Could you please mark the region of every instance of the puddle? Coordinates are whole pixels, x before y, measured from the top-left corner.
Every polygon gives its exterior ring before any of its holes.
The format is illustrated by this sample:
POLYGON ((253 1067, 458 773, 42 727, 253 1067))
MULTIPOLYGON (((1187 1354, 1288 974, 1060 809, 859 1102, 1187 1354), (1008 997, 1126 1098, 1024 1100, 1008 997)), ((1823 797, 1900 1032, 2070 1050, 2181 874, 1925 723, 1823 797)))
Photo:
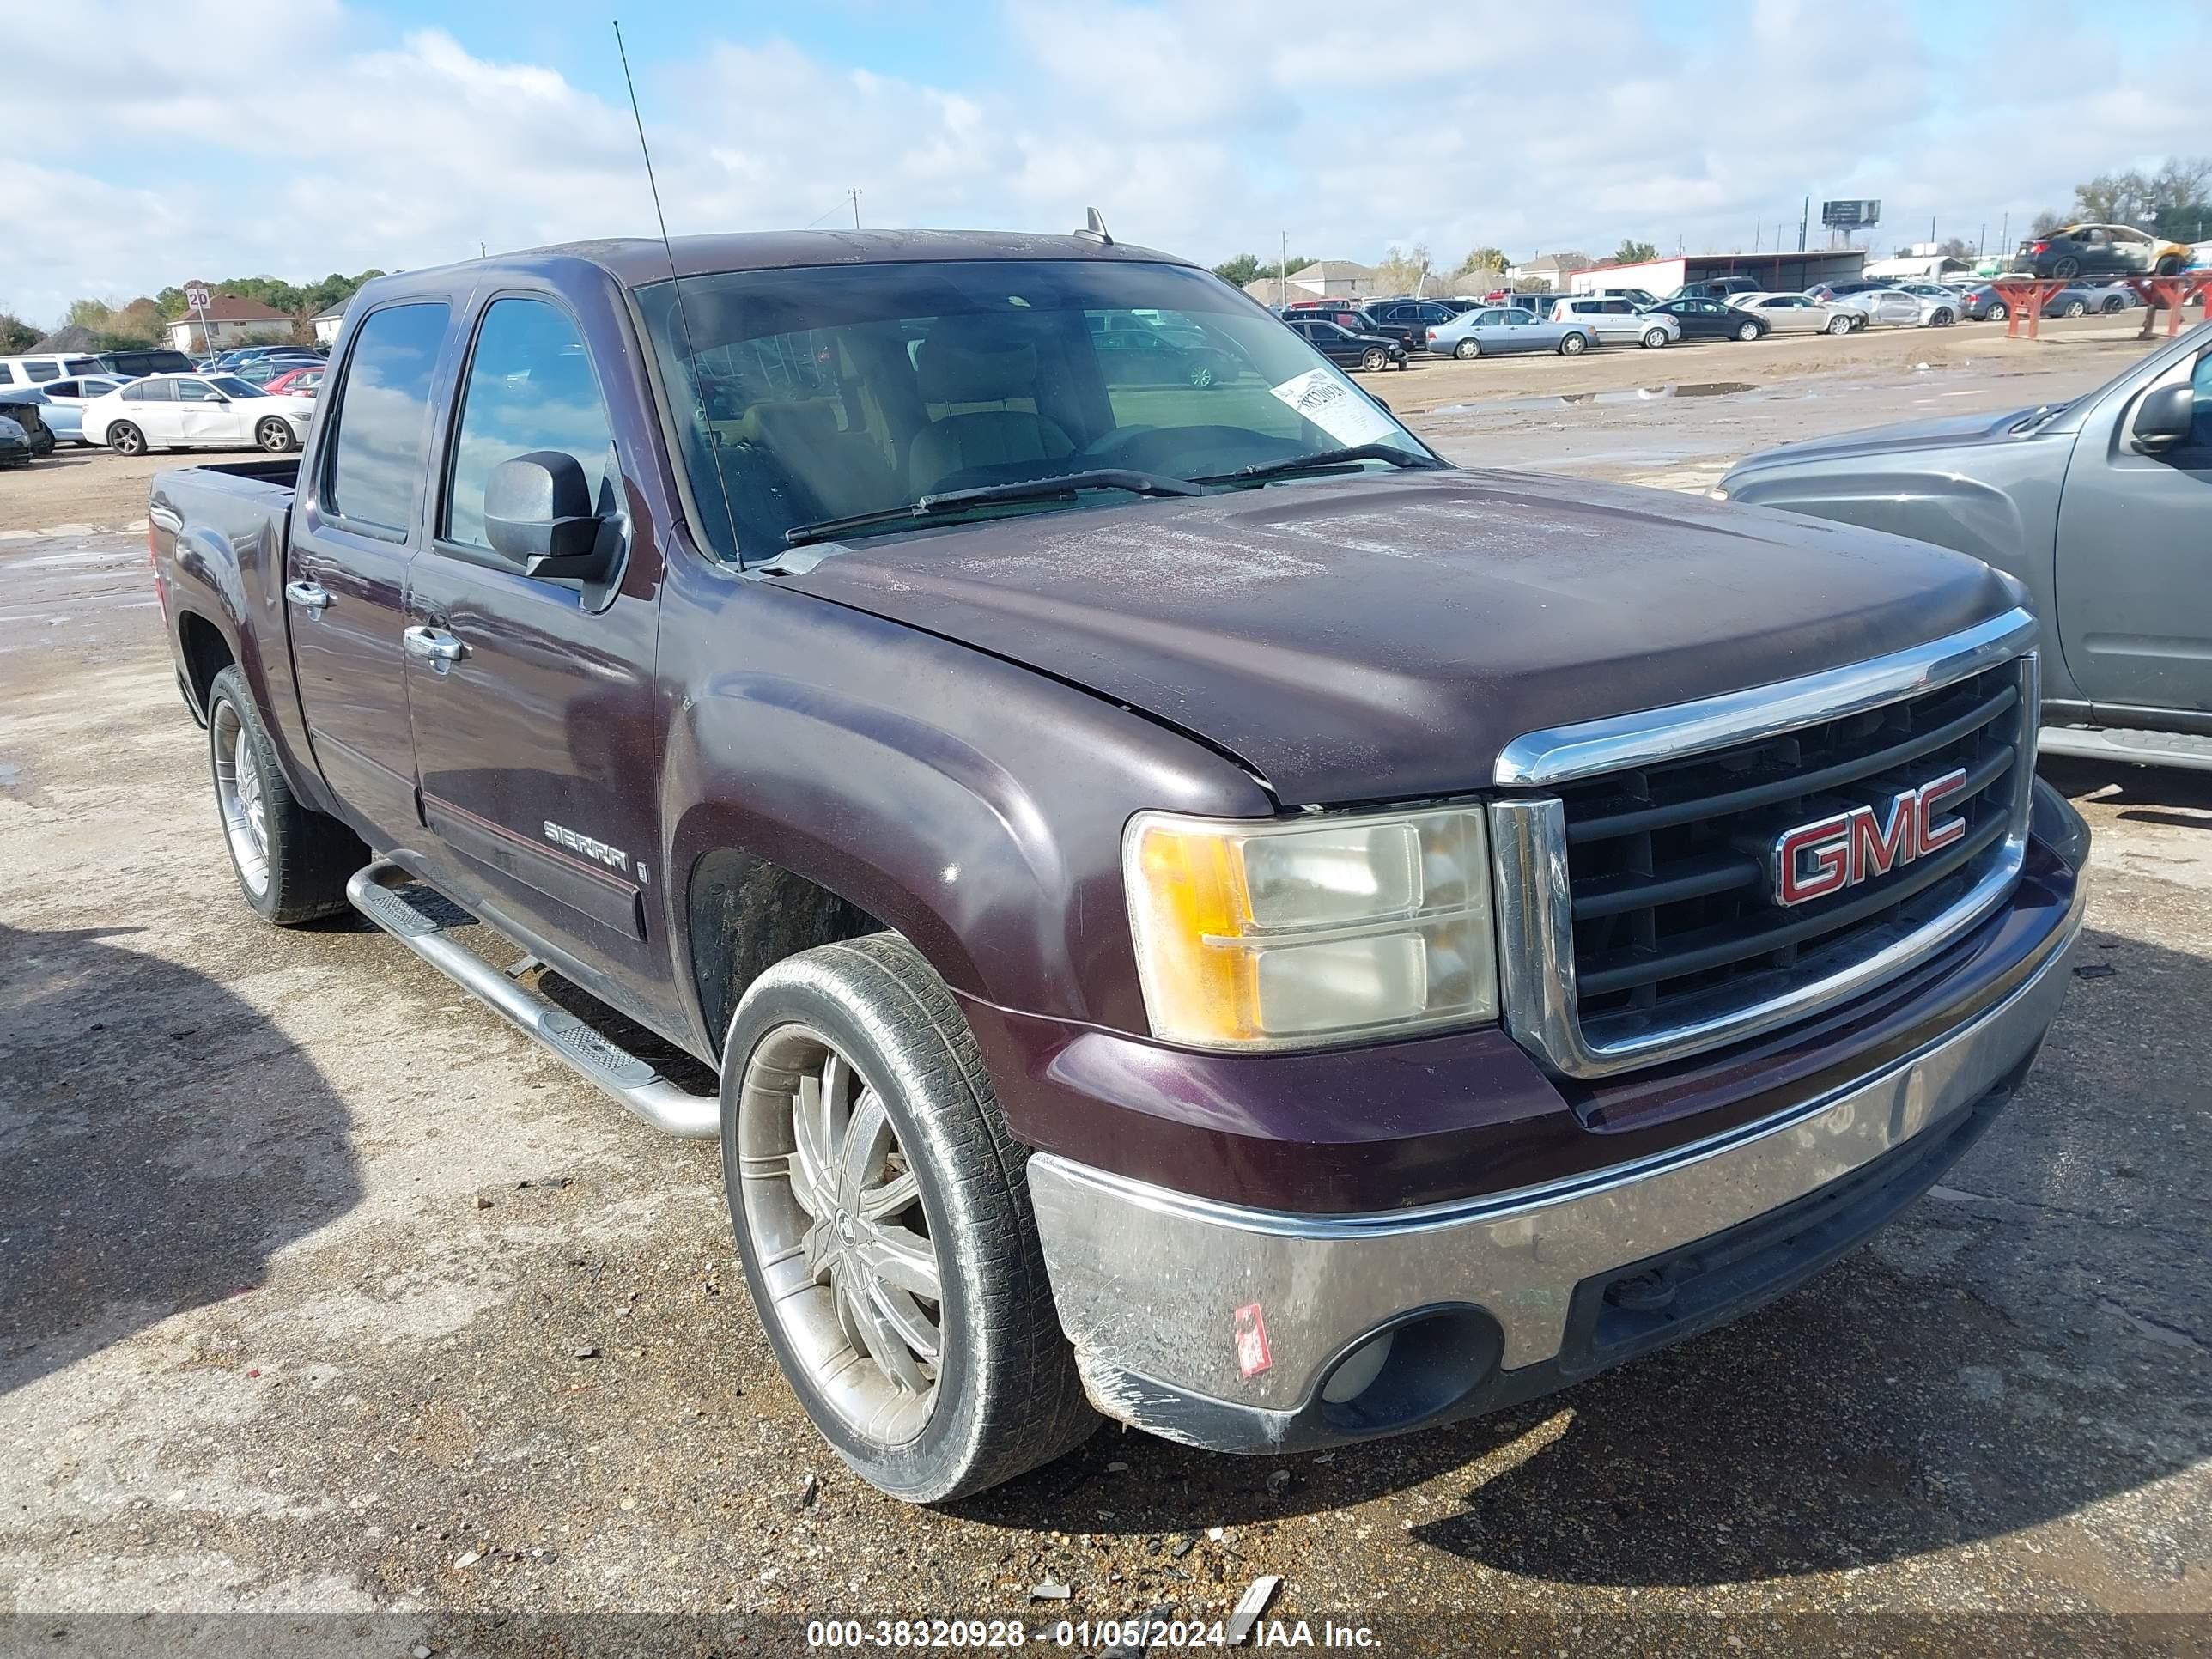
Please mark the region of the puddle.
POLYGON ((0 760, 0 789, 13 786, 20 778, 20 767, 15 763, 0 760))

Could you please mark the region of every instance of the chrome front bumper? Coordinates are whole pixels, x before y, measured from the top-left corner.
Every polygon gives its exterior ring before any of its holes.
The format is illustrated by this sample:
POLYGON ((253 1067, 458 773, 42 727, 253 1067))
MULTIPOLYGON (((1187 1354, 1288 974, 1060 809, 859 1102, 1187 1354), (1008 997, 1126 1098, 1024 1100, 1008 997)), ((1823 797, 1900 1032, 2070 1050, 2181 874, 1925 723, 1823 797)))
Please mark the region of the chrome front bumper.
MULTIPOLYGON (((1034 1205, 1059 1313, 1093 1401, 1106 1413, 1174 1439, 1247 1451, 1389 1431, 1389 1426, 1330 1433, 1321 1392, 1336 1363, 1376 1330, 1424 1310, 1477 1310, 1498 1341, 1491 1380, 1529 1379, 1516 1389, 1489 1389, 1492 1407, 1571 1381, 1593 1366, 1562 1365, 1578 1287, 1601 1288, 1608 1275, 1816 1197, 1914 1142, 1941 1143, 2031 1063, 2063 1000, 2084 903, 2081 885, 2030 972, 2005 999, 1950 1034, 1861 1079, 1772 1117, 1628 1164, 1533 1188, 1398 1212, 1313 1215, 1249 1209, 1200 1200, 1039 1152, 1027 1164, 1034 1205)), ((1863 1228, 1811 1263, 1815 1268, 1863 1235, 1863 1228)), ((1403 1427, 1464 1413, 1433 1410, 1403 1427)))

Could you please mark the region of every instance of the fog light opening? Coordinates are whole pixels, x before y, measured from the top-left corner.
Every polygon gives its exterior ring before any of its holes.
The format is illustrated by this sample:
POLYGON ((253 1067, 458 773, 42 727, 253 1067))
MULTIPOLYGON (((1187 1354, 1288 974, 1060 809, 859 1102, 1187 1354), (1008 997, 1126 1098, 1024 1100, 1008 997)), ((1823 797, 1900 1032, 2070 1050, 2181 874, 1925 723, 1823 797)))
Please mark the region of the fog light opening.
POLYGON ((1330 1405, 1347 1404, 1365 1392, 1379 1376, 1395 1345, 1395 1329, 1388 1330, 1358 1346, 1336 1366, 1322 1389, 1322 1399, 1330 1405))

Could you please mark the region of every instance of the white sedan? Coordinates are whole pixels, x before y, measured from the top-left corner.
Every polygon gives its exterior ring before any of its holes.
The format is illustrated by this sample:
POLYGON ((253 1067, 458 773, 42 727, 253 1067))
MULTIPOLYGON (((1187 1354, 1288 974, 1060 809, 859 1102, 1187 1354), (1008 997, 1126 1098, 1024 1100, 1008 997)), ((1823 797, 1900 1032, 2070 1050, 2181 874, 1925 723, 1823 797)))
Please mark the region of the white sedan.
POLYGON ((150 448, 258 448, 275 454, 294 450, 303 443, 316 405, 313 398, 270 395, 234 375, 162 374, 136 380, 82 405, 82 436, 87 443, 104 444, 118 453, 135 456, 150 448))
POLYGON ((1821 302, 1798 293, 1744 293, 1731 297, 1728 303, 1736 308, 1745 310, 1767 321, 1773 333, 1814 332, 1842 335, 1865 325, 1865 319, 1840 307, 1821 302))

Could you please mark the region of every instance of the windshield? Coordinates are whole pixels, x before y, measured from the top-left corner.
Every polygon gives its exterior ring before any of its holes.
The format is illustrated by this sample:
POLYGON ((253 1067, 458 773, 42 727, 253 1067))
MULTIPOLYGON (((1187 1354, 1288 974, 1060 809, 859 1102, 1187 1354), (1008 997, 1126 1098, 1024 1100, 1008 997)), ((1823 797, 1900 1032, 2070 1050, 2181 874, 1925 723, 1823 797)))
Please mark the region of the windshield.
MULTIPOLYGON (((641 289, 639 298, 669 393, 704 530, 722 557, 761 563, 779 555, 793 529, 907 508, 925 497, 1110 469, 1174 480, 1207 478, 1369 445, 1429 462, 1429 453, 1376 402, 1258 304, 1205 272, 1171 264, 1103 260, 912 262, 725 273, 683 279, 680 317, 672 282, 641 289)), ((973 502, 970 514, 1051 511, 1132 497, 1109 492, 973 502)), ((1340 465, 1389 469, 1389 459, 1352 459, 1340 465)), ((888 533, 915 525, 895 520, 858 533, 888 533)))
POLYGON ((225 375, 210 378, 210 383, 217 390, 232 398, 254 398, 268 395, 260 388, 236 376, 225 375))

